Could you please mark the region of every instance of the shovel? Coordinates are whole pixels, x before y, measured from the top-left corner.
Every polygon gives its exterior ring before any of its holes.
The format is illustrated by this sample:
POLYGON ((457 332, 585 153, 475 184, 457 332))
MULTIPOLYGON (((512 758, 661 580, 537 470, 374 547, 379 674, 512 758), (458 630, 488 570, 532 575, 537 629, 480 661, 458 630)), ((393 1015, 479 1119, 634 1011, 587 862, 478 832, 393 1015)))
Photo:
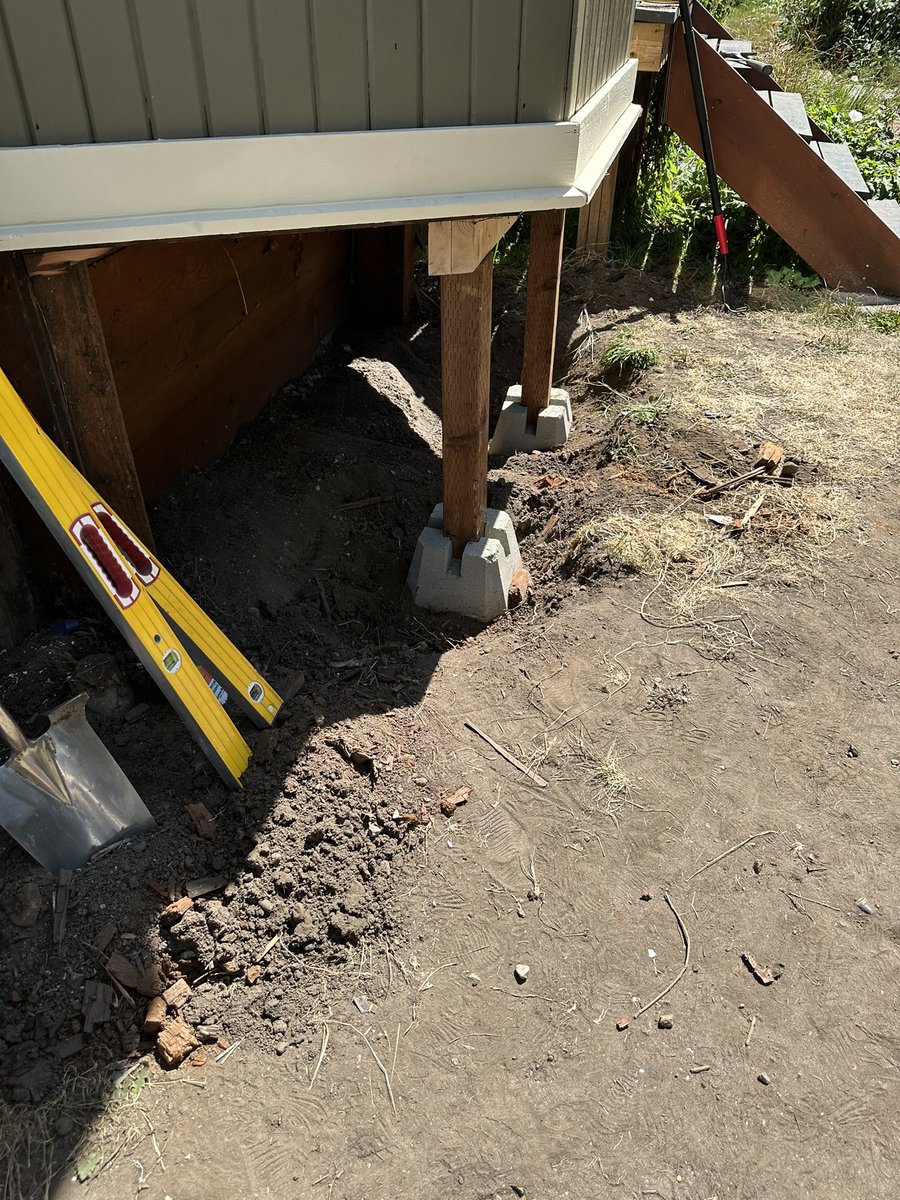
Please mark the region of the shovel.
POLYGON ((62 869, 74 870, 84 865, 93 854, 110 843, 151 830, 156 822, 125 775, 87 721, 85 713, 86 694, 81 694, 49 712, 50 728, 35 740, 28 739, 7 710, 0 705, 0 739, 9 745, 12 754, 0 770, 0 823, 21 846, 55 876, 62 869))

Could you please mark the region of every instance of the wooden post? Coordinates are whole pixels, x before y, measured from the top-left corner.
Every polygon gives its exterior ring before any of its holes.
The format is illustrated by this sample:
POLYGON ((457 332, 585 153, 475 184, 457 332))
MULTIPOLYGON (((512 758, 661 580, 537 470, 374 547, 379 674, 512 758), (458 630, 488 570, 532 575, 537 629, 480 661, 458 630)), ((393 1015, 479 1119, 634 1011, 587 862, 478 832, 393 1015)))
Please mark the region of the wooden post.
POLYGON ((459 558, 467 544, 484 534, 487 500, 487 465, 490 381, 492 279, 492 255, 488 253, 478 267, 469 274, 448 274, 441 277, 441 348, 444 533, 451 539, 454 557, 459 558))
POLYGON ((527 279, 525 338, 522 379, 522 403, 527 407, 527 424, 535 425, 539 412, 549 405, 554 361, 565 214, 563 210, 534 212, 531 219, 530 249, 527 279))
POLYGON ((604 255, 609 245, 615 198, 618 163, 615 159, 590 203, 580 210, 577 240, 577 248, 590 250, 604 255))
POLYGON ((32 336, 56 422, 65 449, 85 476, 142 540, 152 548, 152 534, 115 383, 87 266, 81 263, 52 276, 19 275, 31 307, 30 320, 32 336))

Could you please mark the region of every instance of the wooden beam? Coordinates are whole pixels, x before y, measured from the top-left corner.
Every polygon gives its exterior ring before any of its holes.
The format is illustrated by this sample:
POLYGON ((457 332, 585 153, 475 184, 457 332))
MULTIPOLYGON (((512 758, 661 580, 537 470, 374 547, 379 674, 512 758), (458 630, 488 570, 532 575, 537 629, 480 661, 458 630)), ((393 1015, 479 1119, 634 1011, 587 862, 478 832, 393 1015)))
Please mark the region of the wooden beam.
POLYGON ((432 275, 467 274, 472 273, 519 217, 513 216, 470 218, 446 221, 430 222, 428 229, 428 272, 432 275))
POLYGON ((27 283, 33 305, 32 334, 57 426, 67 432, 66 448, 81 471, 140 538, 152 547, 150 526, 101 325, 88 269, 82 262, 59 275, 29 277, 27 283))
POLYGON ((590 203, 580 210, 576 245, 578 249, 587 249, 604 255, 609 245, 614 208, 618 162, 618 157, 613 163, 610 169, 590 203))
POLYGON ((638 72, 659 72, 667 60, 669 52, 671 34, 674 27, 673 23, 654 23, 637 21, 633 24, 630 51, 630 57, 638 58, 638 72))
POLYGON ((533 214, 531 220, 530 250, 527 277, 525 340, 522 379, 522 403, 527 407, 527 423, 534 426, 539 412, 549 404, 553 373, 565 215, 564 210, 549 210, 533 214))
POLYGON ((116 247, 106 246, 102 247, 69 248, 60 250, 28 252, 25 255, 25 263, 29 276, 50 276, 60 274, 71 267, 81 263, 86 265, 99 261, 115 252, 116 247))
POLYGON ((454 557, 459 558, 468 543, 481 537, 484 532, 487 500, 488 434, 490 387, 491 317, 493 265, 491 256, 487 254, 471 274, 446 274, 441 281, 441 348, 444 533, 451 539, 454 557))

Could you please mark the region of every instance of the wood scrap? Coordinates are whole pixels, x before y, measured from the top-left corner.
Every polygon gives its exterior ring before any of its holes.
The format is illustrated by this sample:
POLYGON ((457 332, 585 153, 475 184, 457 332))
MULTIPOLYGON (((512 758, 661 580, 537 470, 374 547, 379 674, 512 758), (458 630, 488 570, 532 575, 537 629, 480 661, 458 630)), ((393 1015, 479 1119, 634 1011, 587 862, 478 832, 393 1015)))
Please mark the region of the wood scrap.
POLYGON ((472 792, 472 788, 464 785, 455 790, 454 792, 440 801, 440 808, 443 815, 448 818, 453 816, 457 808, 467 802, 472 792))
POLYGON ((763 467, 768 474, 772 474, 782 462, 785 453, 781 446, 773 442, 767 441, 760 446, 754 465, 756 468, 763 467))
POLYGON ((65 933, 67 911, 74 872, 62 868, 59 872, 57 887, 54 899, 53 941, 55 945, 60 946, 65 933))
POLYGON ((177 1067, 190 1054, 199 1047, 200 1043, 193 1030, 182 1018, 178 1017, 168 1022, 160 1032, 157 1041, 157 1052, 164 1066, 171 1068, 177 1067))
POLYGON ((464 721, 465 727, 482 739, 504 759, 540 787, 548 787, 548 782, 530 768, 521 762, 484 732, 469 721, 464 721))
POLYGON ((508 608, 514 608, 525 602, 531 595, 533 590, 531 573, 525 567, 520 567, 512 576, 508 593, 508 608))
POLYGON ((91 1033, 96 1026, 107 1022, 110 1018, 115 995, 114 991, 111 985, 95 980, 87 980, 84 986, 82 1012, 84 1020, 83 1029, 85 1034, 91 1033))
POLYGON ((204 803, 187 803, 186 810, 197 834, 210 841, 214 835, 214 828, 212 816, 204 803))
POLYGON ((108 922, 101 930, 94 943, 94 947, 99 953, 103 953, 119 931, 117 924, 113 922, 108 922))
POLYGON ((180 1010, 187 1002, 191 998, 192 990, 190 986, 185 979, 182 978, 177 980, 162 993, 162 998, 166 1006, 180 1010))
POLYGON ((758 512, 765 500, 765 493, 761 492, 749 507, 741 518, 735 521, 734 526, 735 532, 744 531, 749 525, 751 520, 758 512))
POLYGON ((546 472, 534 480, 532 485, 536 490, 554 489, 562 486, 570 482, 567 478, 550 472, 546 472))
POLYGON ((223 888, 228 880, 222 875, 202 877, 185 882, 185 891, 187 896, 192 900, 223 888))
POLYGON ((166 1003, 162 996, 152 998, 147 1008, 142 1027, 144 1033, 152 1035, 158 1034, 164 1027, 166 1020, 166 1003))
POLYGON ((559 513, 553 513, 539 534, 537 540, 540 541, 545 540, 556 526, 560 519, 559 513))
POLYGON ((766 474, 766 467, 758 467, 750 471, 726 481, 721 482, 695 493, 695 498, 699 500, 706 500, 714 498, 724 492, 751 480, 759 478, 766 474))
POLYGON ((159 916, 159 921, 162 926, 166 927, 170 927, 177 923, 194 905, 194 900, 189 896, 184 896, 171 903, 163 909, 159 916))

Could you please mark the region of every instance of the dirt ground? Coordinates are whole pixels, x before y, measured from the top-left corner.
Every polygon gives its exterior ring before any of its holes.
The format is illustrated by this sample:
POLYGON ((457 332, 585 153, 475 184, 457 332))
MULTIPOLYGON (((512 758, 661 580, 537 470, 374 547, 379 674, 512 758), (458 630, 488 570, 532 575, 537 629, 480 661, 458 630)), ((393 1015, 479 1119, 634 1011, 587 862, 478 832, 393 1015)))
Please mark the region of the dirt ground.
MULTIPOLYGON (((7 840, 0 843, 0 1122, 8 1197, 369 1200, 419 1196, 743 1200, 895 1196, 900 1154, 895 1128, 900 1097, 898 835, 900 637, 896 402, 900 339, 875 332, 834 299, 789 312, 757 299, 744 317, 671 292, 670 280, 585 264, 566 272, 559 367, 573 395, 576 428, 565 450, 492 462, 490 498, 511 511, 535 586, 530 600, 487 628, 413 609, 403 587, 413 545, 440 490, 438 333, 434 325, 336 340, 307 375, 285 389, 219 465, 187 479, 151 514, 166 562, 289 700, 273 735, 264 735, 240 796, 229 796, 125 649, 86 600, 74 635, 42 634, 0 660, 0 690, 23 721, 85 687, 94 722, 158 819, 158 831, 102 857, 76 876, 61 945, 53 943, 52 881, 7 840), (83 993, 114 951, 156 978, 146 992, 184 978, 192 993, 181 1014, 202 1044, 178 1070, 163 1070, 139 1027, 148 998, 129 988, 92 1032, 84 1030, 83 993), (749 471, 763 441, 777 441, 797 468, 792 487, 760 479, 701 502, 701 484, 749 471), (622 331, 659 361, 636 376, 610 376, 600 356, 622 331), (159 914, 189 881, 212 874, 219 882, 174 924, 159 914), (195 831, 184 806, 203 801, 213 817, 211 838, 195 831), (529 768, 523 774, 464 725, 474 723, 529 768), (472 792, 449 817, 439 803, 463 786, 472 792), (354 769, 340 750, 366 755, 354 769)), ((520 279, 501 275, 495 292, 494 412, 519 369, 522 329, 520 279)))

